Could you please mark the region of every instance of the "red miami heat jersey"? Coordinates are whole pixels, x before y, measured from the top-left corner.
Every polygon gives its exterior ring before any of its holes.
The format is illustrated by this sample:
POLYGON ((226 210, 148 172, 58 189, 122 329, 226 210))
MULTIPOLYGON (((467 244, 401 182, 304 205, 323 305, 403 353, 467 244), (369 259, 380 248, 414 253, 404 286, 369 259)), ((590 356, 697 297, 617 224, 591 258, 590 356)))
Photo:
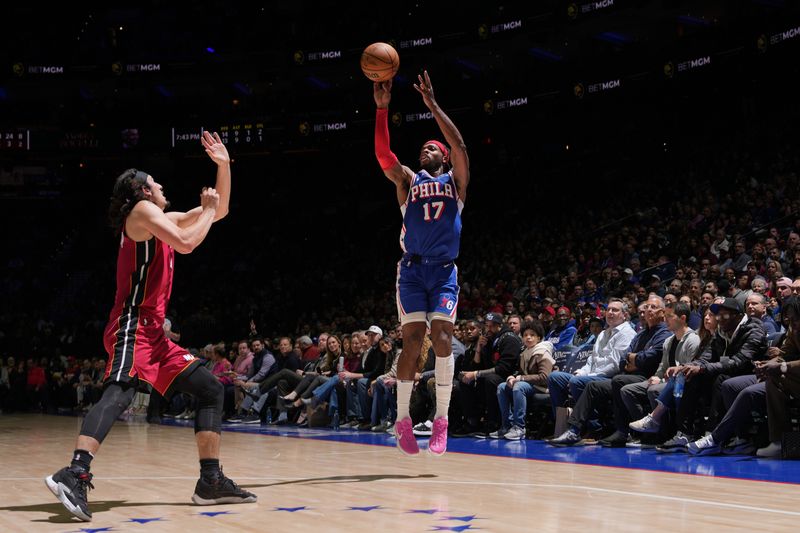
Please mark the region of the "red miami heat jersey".
POLYGON ((131 308, 137 308, 146 314, 153 315, 162 322, 165 316, 172 288, 174 260, 174 248, 155 237, 143 242, 135 242, 123 234, 121 238, 116 277, 117 287, 114 305, 109 318, 114 321, 131 308))
POLYGON ((150 384, 163 395, 167 395, 176 377, 188 369, 195 367, 199 360, 166 337, 163 326, 172 286, 174 259, 174 251, 171 246, 155 237, 143 242, 136 242, 122 235, 117 265, 117 290, 114 305, 104 335, 104 345, 109 356, 105 374, 105 381, 126 382, 135 377, 150 384))

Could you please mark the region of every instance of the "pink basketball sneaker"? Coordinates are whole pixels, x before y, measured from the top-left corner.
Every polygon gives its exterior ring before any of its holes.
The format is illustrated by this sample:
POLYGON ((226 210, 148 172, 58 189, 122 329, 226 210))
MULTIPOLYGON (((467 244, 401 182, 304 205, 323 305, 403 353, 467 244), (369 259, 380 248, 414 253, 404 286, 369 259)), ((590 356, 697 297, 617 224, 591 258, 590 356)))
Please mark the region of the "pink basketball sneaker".
POLYGON ((429 443, 428 452, 436 456, 440 456, 444 454, 447 448, 448 426, 448 419, 444 417, 440 417, 435 419, 433 423, 432 432, 429 443))
POLYGON ((397 447, 403 453, 410 456, 419 454, 419 449, 418 444, 413 433, 412 423, 411 418, 408 417, 396 422, 394 428, 397 441, 397 447))

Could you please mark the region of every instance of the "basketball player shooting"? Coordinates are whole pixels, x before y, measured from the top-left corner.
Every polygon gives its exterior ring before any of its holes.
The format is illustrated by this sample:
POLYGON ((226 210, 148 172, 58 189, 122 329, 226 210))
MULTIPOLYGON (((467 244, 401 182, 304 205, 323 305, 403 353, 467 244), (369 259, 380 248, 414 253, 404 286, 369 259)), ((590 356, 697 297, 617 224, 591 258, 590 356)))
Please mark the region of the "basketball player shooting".
POLYGON ((452 338, 459 293, 455 260, 458 256, 461 228, 461 216, 469 180, 469 161, 461 133, 437 103, 429 75, 426 70, 414 86, 435 119, 450 149, 440 141, 432 140, 424 143, 419 154, 420 171, 416 173, 400 162, 390 148, 388 126, 388 109, 391 99, 391 80, 374 84, 374 98, 376 103, 375 154, 385 174, 396 186, 397 198, 403 218, 400 240, 403 254, 398 264, 397 291, 398 312, 403 334, 403 349, 399 358, 397 372, 397 421, 395 428, 398 449, 409 456, 419 453, 409 414, 409 403, 414 381, 416 364, 428 322, 435 352, 436 412, 428 449, 432 455, 444 455, 447 445, 448 413, 454 369, 452 338))
POLYGON ((200 463, 200 476, 191 499, 198 505, 256 502, 256 496, 240 488, 223 474, 219 462, 221 416, 223 407, 223 385, 187 351, 166 338, 163 326, 171 292, 175 250, 187 255, 203 242, 213 223, 227 216, 231 187, 230 159, 226 148, 216 133, 204 132, 201 141, 209 158, 217 164, 216 188, 203 188, 200 206, 186 212, 164 212, 169 204, 160 185, 149 174, 133 169, 126 170, 116 179, 109 209, 110 223, 120 237, 116 279, 117 287, 115 301, 104 336, 104 344, 109 356, 104 379, 104 391, 100 401, 90 410, 83 421, 71 464, 45 479, 47 486, 73 515, 84 521, 90 521, 92 517, 88 507, 87 490, 93 487, 90 463, 117 418, 130 404, 140 382, 146 382, 166 398, 177 390, 195 396, 199 403, 195 420, 195 431, 200 463))

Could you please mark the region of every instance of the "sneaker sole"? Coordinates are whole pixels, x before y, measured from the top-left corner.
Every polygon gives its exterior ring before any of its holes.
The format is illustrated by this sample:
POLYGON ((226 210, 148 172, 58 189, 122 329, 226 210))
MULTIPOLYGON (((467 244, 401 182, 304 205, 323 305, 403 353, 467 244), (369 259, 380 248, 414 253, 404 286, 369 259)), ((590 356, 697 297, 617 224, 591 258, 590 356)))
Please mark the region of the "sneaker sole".
POLYGON ((87 515, 78 507, 72 504, 64 493, 65 486, 63 484, 54 481, 52 475, 45 478, 45 483, 48 488, 71 514, 83 521, 88 522, 92 520, 91 516, 87 515))
POLYGON ((677 447, 662 448, 664 447, 656 447, 656 451, 659 453, 686 453, 687 451, 685 447, 679 446, 675 446, 677 447))
POLYGON ((205 506, 209 505, 226 504, 251 503, 257 502, 257 498, 255 495, 244 498, 240 497, 231 496, 213 499, 205 499, 194 493, 191 500, 197 505, 205 506))
POLYGON ((686 448, 688 453, 693 456, 699 456, 720 455, 721 451, 719 447, 714 447, 710 448, 707 448, 699 450, 695 452, 690 448, 686 448))
POLYGON ((413 456, 419 455, 419 448, 416 449, 416 451, 407 451, 400 445, 400 441, 398 438, 396 446, 398 450, 406 456, 412 457, 413 456))
POLYGON ((439 457, 443 456, 446 452, 447 448, 445 447, 444 451, 438 452, 435 451, 430 448, 428 448, 428 453, 433 456, 435 457, 439 457))

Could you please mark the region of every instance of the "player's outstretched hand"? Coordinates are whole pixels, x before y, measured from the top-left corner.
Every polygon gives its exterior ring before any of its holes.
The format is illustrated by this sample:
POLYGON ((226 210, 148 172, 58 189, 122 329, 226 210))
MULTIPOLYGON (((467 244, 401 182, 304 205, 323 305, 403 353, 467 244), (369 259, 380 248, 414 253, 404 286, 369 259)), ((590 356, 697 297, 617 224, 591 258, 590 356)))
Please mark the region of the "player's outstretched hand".
POLYGON ((391 95, 392 79, 384 82, 373 82, 373 89, 374 97, 377 107, 383 109, 389 106, 391 99, 391 95))
POLYGON ((427 70, 425 70, 422 75, 418 75, 419 84, 414 84, 414 88, 422 95, 424 103, 428 108, 432 108, 436 104, 433 88, 427 70))
POLYGON ((210 209, 216 210, 218 207, 220 198, 218 192, 213 188, 208 187, 204 187, 201 194, 201 206, 203 210, 210 209))
POLYGON ((201 137, 201 142, 206 152, 209 156, 217 165, 221 165, 230 163, 230 158, 227 149, 216 132, 212 134, 207 131, 204 131, 201 137))

